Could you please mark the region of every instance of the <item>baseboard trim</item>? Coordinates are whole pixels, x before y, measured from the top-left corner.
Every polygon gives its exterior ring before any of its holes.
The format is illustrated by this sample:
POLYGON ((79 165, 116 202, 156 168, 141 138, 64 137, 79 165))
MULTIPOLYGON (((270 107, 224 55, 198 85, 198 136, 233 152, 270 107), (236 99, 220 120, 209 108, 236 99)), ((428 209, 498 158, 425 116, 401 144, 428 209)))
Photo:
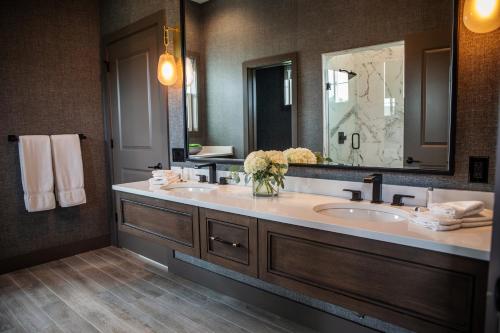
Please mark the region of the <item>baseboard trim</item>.
POLYGON ((111 244, 111 237, 108 233, 107 235, 75 242, 55 247, 44 249, 21 255, 5 259, 0 260, 0 274, 6 273, 20 269, 37 265, 51 261, 74 255, 84 252, 108 246, 111 244))
POLYGON ((261 309, 271 312, 307 327, 311 328, 321 333, 339 332, 360 333, 374 333, 379 331, 334 315, 270 292, 230 278, 211 271, 183 261, 176 258, 173 254, 169 259, 168 267, 168 271, 223 294, 240 300, 261 309))

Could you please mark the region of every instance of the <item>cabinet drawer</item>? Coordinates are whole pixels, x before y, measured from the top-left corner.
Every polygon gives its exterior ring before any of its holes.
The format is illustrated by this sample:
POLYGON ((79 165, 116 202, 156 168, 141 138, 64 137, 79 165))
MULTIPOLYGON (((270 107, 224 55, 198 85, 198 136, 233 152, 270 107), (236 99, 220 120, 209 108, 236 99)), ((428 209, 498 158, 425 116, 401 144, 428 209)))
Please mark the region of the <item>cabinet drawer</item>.
POLYGON ((474 298, 474 291, 483 288, 476 275, 484 274, 485 266, 478 262, 473 262, 466 259, 412 248, 412 254, 408 256, 407 248, 403 246, 277 223, 259 220, 259 232, 260 260, 259 277, 269 282, 278 284, 311 296, 418 331, 433 332, 461 331, 466 332, 477 331, 473 328, 474 298))
POLYGON ((257 223, 256 219, 248 217, 205 209, 200 209, 201 256, 203 259, 239 272, 257 277, 257 223))
POLYGON ((132 234, 139 237, 155 241, 165 245, 173 249, 195 256, 199 257, 199 239, 198 208, 192 206, 161 200, 139 196, 132 195, 127 193, 120 193, 118 197, 118 206, 120 209, 119 230, 132 234))

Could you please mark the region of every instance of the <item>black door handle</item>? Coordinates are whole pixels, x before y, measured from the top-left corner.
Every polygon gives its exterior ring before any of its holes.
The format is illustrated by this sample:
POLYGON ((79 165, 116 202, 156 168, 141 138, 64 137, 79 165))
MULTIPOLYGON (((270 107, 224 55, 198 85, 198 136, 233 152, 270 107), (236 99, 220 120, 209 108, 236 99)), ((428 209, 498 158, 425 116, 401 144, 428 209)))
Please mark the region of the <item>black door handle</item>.
POLYGON ((414 161, 413 157, 409 156, 406 161, 407 164, 417 163, 421 163, 421 161, 415 160, 414 161))
POLYGON ((158 163, 156 164, 158 165, 152 166, 148 166, 149 169, 159 170, 163 169, 162 163, 160 162, 158 163))
POLYGON ((356 150, 360 148, 360 134, 358 133, 353 133, 351 137, 351 146, 353 150, 356 150), (355 145, 355 138, 357 138, 357 145, 355 145))

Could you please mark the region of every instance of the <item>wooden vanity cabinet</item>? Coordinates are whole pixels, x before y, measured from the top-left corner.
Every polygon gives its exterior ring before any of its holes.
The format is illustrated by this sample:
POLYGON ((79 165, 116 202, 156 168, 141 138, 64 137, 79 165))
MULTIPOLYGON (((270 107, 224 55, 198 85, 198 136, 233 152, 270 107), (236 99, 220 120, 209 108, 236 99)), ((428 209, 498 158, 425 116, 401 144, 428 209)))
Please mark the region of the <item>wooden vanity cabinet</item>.
POLYGON ((257 247, 257 221, 255 218, 212 210, 200 208, 200 228, 201 250, 201 258, 208 261, 242 273, 256 277, 258 276, 257 247))
POLYGON ((118 229, 123 232, 128 233, 141 238, 154 241, 167 246, 172 249, 200 258, 199 224, 198 219, 198 207, 126 193, 117 192, 118 229))
POLYGON ((268 221, 259 220, 259 278, 261 279, 334 304, 419 332, 481 332, 487 267, 486 262, 378 241, 268 221))
POLYGON ((146 239, 161 243, 172 249, 194 256, 227 268, 354 311, 361 316, 367 315, 418 332, 479 332, 483 331, 484 297, 486 290, 487 262, 443 253, 363 238, 269 221, 125 193, 117 192, 118 230, 146 239))

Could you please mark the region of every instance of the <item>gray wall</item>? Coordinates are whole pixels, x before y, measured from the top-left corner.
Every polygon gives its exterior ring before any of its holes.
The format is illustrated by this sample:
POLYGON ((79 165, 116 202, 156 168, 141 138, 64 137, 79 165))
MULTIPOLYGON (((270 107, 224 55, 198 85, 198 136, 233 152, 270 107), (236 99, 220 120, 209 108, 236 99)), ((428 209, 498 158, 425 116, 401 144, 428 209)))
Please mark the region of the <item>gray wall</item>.
MULTIPOLYGON (((386 183, 416 186, 431 186, 447 188, 493 191, 494 179, 496 136, 498 113, 498 89, 500 82, 500 30, 486 34, 474 34, 464 27, 460 12, 459 27, 459 56, 456 161, 456 171, 454 176, 439 176, 393 173, 384 173, 386 183), (472 156, 490 156, 490 175, 488 184, 468 184, 468 157, 472 156)), ((108 33, 118 29, 160 9, 166 9, 168 22, 174 24, 179 22, 178 0, 158 1, 108 0, 102 2, 102 32, 108 33)), ((168 95, 170 138, 171 147, 184 147, 183 111, 180 87, 170 87, 168 95)), ((301 168, 291 168, 289 175, 318 178, 360 180, 367 172, 333 169, 301 168)), ((308 18, 304 23, 315 29, 315 18, 308 18)), ((349 42, 349 34, 342 37, 344 48, 349 42)), ((391 13, 392 8, 380 5, 387 13, 391 13)), ((376 1, 377 4, 394 2, 391 1, 376 1)), ((375 28, 368 26, 362 29, 369 31, 375 28)), ((317 2, 307 1, 312 7, 317 2)), ((315 40, 309 40, 308 44, 313 45, 315 40)), ((263 28, 262 34, 266 34, 268 30, 263 28)), ((318 89, 311 85, 308 90, 318 89)), ((461 9, 465 0, 460 0, 461 9)), ((338 20, 349 20, 348 16, 338 20)), ((414 12, 415 17, 418 17, 418 12, 414 12)), ((356 6, 354 1, 350 6, 356 6)), ((402 22, 405 26, 409 22, 402 22)))
POLYGON ((34 1, 26 0, 0 2, 0 81, 2 85, 0 92, 0 198, 0 260, 58 246, 109 235, 106 174, 103 129, 103 118, 101 109, 99 8, 97 0, 34 1), (82 147, 87 204, 70 208, 58 208, 47 212, 29 213, 25 211, 20 175, 17 144, 7 142, 6 134, 54 134, 58 133, 84 133, 89 138, 82 143, 82 147))

